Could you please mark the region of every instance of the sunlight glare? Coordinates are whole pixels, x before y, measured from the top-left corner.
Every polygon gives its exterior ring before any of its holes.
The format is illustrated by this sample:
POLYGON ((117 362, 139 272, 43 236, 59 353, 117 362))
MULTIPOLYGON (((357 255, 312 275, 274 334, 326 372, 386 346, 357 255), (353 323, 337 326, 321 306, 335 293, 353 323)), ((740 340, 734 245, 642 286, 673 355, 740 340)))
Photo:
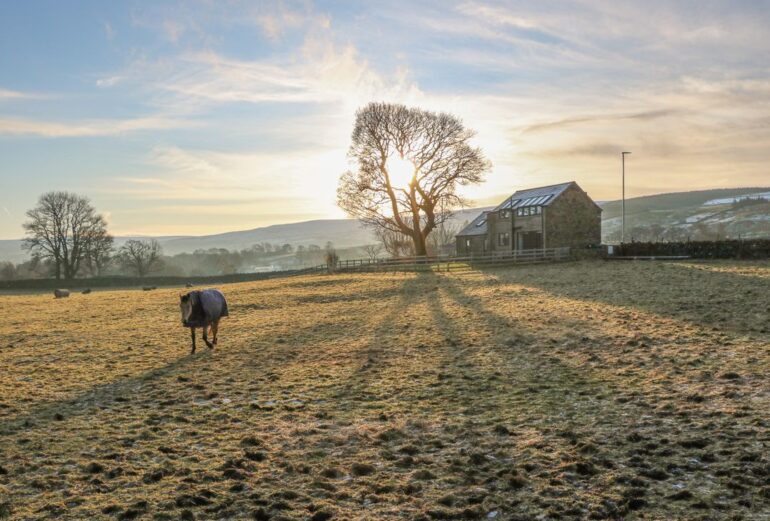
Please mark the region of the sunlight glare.
POLYGON ((396 188, 407 188, 413 177, 415 168, 412 162, 395 154, 388 159, 387 164, 388 173, 392 186, 396 188))

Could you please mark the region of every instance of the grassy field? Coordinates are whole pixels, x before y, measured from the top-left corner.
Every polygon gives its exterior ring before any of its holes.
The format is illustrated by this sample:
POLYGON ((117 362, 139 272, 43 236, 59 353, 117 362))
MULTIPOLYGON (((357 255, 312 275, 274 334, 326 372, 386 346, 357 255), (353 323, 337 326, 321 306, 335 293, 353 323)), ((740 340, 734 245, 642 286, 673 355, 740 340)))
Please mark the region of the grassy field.
POLYGON ((734 519, 770 519, 770 263, 686 263, 588 262, 445 274, 370 274, 304 277, 220 286, 230 301, 231 317, 222 323, 218 349, 189 355, 189 334, 179 325, 178 290, 100 292, 58 300, 42 295, 0 297, 0 519, 314 519, 734 519))

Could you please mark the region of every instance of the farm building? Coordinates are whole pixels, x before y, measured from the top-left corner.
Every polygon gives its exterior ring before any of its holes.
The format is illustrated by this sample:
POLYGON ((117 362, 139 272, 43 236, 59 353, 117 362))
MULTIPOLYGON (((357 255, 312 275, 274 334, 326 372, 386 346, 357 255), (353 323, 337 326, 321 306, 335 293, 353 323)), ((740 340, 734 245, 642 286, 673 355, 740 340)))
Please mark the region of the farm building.
POLYGON ((458 255, 473 255, 493 252, 562 247, 583 248, 601 243, 601 208, 573 181, 556 185, 516 191, 493 210, 484 212, 477 217, 456 236, 456 247, 458 255))

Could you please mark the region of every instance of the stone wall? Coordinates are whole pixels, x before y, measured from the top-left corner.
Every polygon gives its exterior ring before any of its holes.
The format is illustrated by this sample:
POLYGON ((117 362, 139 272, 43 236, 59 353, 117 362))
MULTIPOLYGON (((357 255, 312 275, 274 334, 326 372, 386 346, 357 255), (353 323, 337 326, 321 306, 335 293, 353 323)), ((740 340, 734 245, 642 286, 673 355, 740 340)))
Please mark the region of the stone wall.
POLYGON ((545 210, 546 248, 566 247, 579 248, 584 248, 590 245, 599 245, 601 241, 601 209, 578 187, 573 185, 564 192, 549 206, 545 210))
POLYGON ((511 216, 512 212, 508 210, 509 214, 509 218, 502 218, 499 211, 492 211, 487 214, 488 244, 490 251, 510 251, 513 247, 513 220, 511 216), (502 246, 498 244, 498 234, 508 233, 509 240, 507 246, 502 246))
POLYGON ((478 235, 474 236, 456 236, 456 253, 461 256, 472 255, 482 255, 484 252, 486 236, 484 235, 478 235), (470 240, 470 247, 467 247, 467 241, 470 240))

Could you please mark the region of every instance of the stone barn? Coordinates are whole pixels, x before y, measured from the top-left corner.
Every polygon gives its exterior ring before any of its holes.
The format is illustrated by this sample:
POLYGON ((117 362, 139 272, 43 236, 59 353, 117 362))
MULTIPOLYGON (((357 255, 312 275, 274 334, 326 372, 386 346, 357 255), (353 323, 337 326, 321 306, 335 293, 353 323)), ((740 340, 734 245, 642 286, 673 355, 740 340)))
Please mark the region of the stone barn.
POLYGON ((456 250, 458 255, 471 255, 495 252, 560 247, 584 248, 601 244, 601 209, 575 181, 560 184, 517 191, 492 210, 483 212, 477 217, 456 236, 456 250))

